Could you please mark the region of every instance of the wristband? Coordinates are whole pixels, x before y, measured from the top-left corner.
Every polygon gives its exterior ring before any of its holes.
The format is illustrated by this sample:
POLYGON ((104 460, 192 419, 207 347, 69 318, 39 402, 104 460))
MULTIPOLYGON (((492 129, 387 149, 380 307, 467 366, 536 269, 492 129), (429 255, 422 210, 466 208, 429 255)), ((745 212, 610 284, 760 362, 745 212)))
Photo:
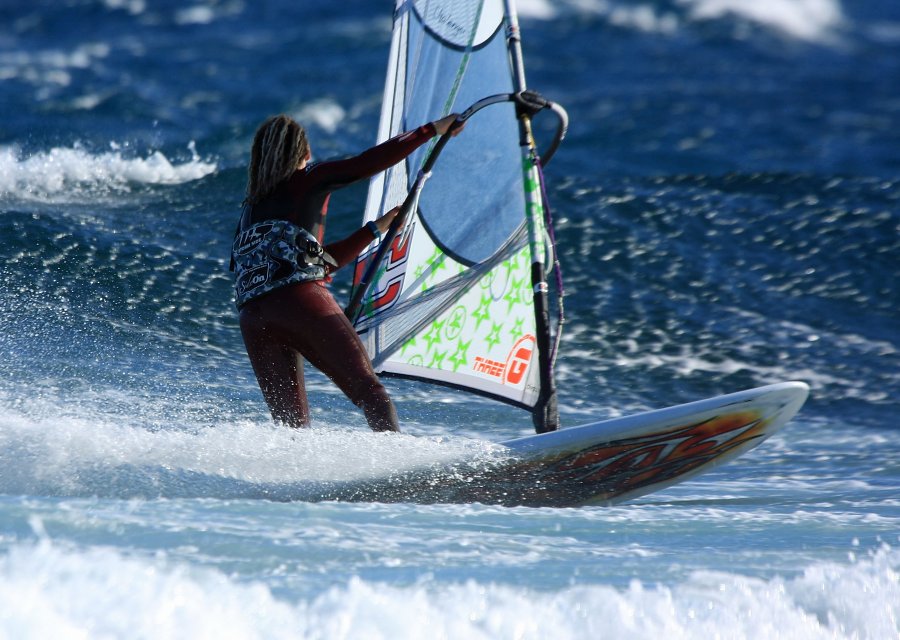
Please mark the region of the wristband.
POLYGON ((381 241, 382 237, 382 234, 377 225, 374 221, 368 221, 365 225, 372 233, 376 240, 381 241))

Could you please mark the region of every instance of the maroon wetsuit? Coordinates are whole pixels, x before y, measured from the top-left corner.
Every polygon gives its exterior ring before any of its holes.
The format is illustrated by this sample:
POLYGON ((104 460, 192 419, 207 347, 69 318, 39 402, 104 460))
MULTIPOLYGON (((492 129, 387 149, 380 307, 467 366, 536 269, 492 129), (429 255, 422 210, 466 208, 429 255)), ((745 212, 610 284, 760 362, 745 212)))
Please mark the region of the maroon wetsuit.
MULTIPOLYGON (((321 280, 291 284, 278 288, 248 302, 240 310, 240 327, 247 351, 262 392, 275 420, 296 427, 309 424, 309 407, 304 383, 303 358, 307 359, 335 383, 364 412, 369 425, 374 430, 399 430, 396 412, 386 391, 374 372, 366 350, 352 326, 321 280)), ((436 134, 432 123, 389 140, 354 157, 336 161, 317 163, 296 171, 269 195, 251 208, 245 226, 268 220, 287 220, 305 229, 322 242, 329 197, 332 191, 372 176, 398 163, 436 134)), ((324 246, 340 267, 352 261, 373 239, 372 231, 363 226, 346 239, 324 246)))

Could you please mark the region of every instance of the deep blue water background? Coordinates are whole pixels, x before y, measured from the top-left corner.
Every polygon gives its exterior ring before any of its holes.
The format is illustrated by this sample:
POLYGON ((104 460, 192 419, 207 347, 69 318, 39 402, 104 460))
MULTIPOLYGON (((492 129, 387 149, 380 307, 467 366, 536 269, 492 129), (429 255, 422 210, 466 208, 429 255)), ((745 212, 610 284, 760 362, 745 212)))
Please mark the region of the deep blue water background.
MULTIPOLYGON (((317 373, 308 374, 319 430, 295 438, 272 429, 242 348, 231 298, 226 254, 244 186, 248 147, 257 124, 271 113, 288 112, 308 124, 316 158, 355 153, 374 142, 389 40, 391 5, 386 2, 183 2, 22 0, 0 5, 0 499, 0 594, 10 605, 31 592, 28 613, 3 623, 1 637, 39 637, 46 628, 152 634, 146 611, 170 620, 173 637, 215 632, 217 602, 253 603, 228 631, 238 637, 353 637, 354 625, 394 638, 438 629, 449 636, 514 637, 514 623, 527 620, 526 637, 555 620, 558 637, 625 634, 623 607, 639 610, 635 630, 762 637, 774 628, 789 637, 897 637, 900 405, 900 4, 886 0, 807 0, 524 3, 520 6, 529 85, 569 109, 569 137, 546 171, 566 287, 566 331, 558 365, 561 411, 567 425, 795 378, 809 382, 813 396, 790 428, 755 452, 703 479, 623 507, 569 511, 398 505, 280 504, 251 499, 255 484, 343 477, 364 468, 382 474, 408 462, 528 433, 530 420, 517 410, 418 385, 390 382, 407 430, 422 437, 391 446, 364 431, 362 417, 317 373), (150 573, 150 587, 121 602, 103 595, 150 573), (411 598, 427 612, 407 626, 399 623, 411 598), (178 606, 177 588, 197 590, 196 604, 178 606), (719 600, 709 580, 709 571, 729 587, 719 600), (550 594, 544 609, 530 606, 532 591, 550 594), (377 593, 384 615, 365 609, 377 593), (122 612, 123 628, 107 613, 113 606, 122 612), (600 623, 583 612, 605 611, 600 623)), ((333 197, 328 236, 338 238, 359 224, 365 184, 333 197)), ((349 275, 342 275, 333 290, 346 298, 349 275)))

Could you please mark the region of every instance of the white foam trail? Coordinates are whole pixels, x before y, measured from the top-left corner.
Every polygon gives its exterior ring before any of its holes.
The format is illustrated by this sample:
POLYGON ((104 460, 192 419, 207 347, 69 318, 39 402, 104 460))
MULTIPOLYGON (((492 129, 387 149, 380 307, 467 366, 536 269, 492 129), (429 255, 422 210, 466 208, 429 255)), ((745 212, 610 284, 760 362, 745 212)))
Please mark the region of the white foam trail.
POLYGON ((0 416, 0 494, 136 496, 140 495, 212 495, 256 495, 267 488, 335 482, 357 482, 427 468, 437 464, 488 457, 500 448, 485 442, 461 438, 419 437, 403 434, 374 433, 364 428, 352 429, 315 428, 297 431, 269 424, 235 423, 216 426, 160 429, 126 424, 114 416, 82 417, 50 416, 35 418, 7 409, 0 416))
POLYGON ((900 613, 900 553, 885 546, 861 561, 812 564, 798 578, 754 578, 726 572, 699 572, 678 584, 649 586, 635 580, 624 590, 605 585, 582 585, 549 592, 489 583, 441 584, 427 578, 415 586, 397 587, 355 579, 307 600, 291 601, 276 598, 264 583, 247 583, 214 570, 173 564, 163 553, 154 557, 128 556, 108 548, 71 549, 49 541, 37 520, 31 525, 41 539, 38 544, 14 543, 0 559, 0 601, 4 602, 4 615, 0 617, 0 636, 25 640, 33 638, 237 638, 422 639, 426 638, 517 639, 602 637, 612 639, 728 637, 735 640, 781 638, 801 640, 851 638, 859 640, 897 638, 900 613))
POLYGON ((118 145, 111 145, 112 151, 94 154, 78 146, 67 148, 55 148, 25 156, 18 147, 0 147, 0 192, 22 200, 46 199, 67 201, 81 197, 111 192, 127 192, 132 184, 154 185, 158 184, 167 185, 181 184, 202 178, 217 170, 216 163, 200 159, 192 142, 189 146, 193 158, 181 164, 174 164, 160 151, 152 151, 145 157, 133 157, 129 154, 124 154, 118 145))

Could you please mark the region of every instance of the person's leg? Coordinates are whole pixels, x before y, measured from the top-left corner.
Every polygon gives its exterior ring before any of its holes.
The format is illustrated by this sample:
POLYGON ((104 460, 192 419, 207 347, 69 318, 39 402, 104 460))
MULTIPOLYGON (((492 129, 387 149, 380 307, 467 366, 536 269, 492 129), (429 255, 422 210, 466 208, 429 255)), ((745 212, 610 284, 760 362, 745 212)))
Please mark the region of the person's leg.
POLYGON ((370 428, 377 431, 400 431, 396 410, 386 390, 375 373, 365 348, 356 332, 330 293, 321 285, 311 285, 305 294, 306 300, 312 302, 303 319, 303 342, 301 350, 305 357, 336 384, 354 404, 363 410, 370 428))
POLYGON ((258 312, 255 306, 253 311, 245 307, 240 314, 240 326, 246 349, 260 388, 274 420, 295 428, 309 425, 309 408, 305 389, 302 357, 293 349, 285 345, 266 325, 264 315, 258 312))

